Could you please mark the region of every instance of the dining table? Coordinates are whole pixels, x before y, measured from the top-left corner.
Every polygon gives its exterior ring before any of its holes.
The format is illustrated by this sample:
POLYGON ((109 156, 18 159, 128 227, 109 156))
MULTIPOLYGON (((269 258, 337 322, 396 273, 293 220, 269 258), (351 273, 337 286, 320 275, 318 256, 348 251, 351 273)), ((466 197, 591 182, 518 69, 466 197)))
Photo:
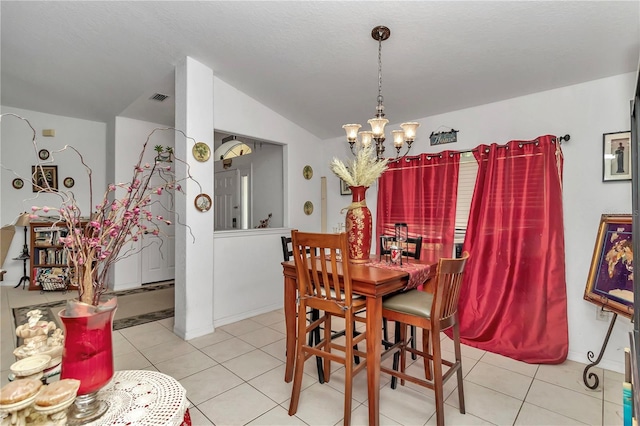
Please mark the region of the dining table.
MULTIPOLYGON (((402 265, 391 264, 373 257, 366 263, 350 263, 350 269, 353 293, 366 297, 366 347, 369 425, 379 426, 380 364, 380 359, 382 351, 382 303, 383 297, 392 293, 420 286, 426 282, 435 271, 435 262, 412 260, 402 265)), ((293 260, 282 262, 284 279, 284 309, 286 329, 286 356, 285 381, 290 383, 293 378, 296 342, 297 292, 297 276, 295 264, 293 260)), ((342 266, 339 264, 339 273, 342 274, 342 266)))

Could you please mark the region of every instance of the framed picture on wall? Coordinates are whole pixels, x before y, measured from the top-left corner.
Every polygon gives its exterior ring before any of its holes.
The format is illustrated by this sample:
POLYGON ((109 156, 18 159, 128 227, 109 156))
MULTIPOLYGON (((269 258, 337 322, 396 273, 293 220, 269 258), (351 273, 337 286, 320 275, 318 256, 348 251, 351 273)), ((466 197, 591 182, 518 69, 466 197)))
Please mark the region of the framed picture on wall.
POLYGON ((629 318, 633 316, 633 259, 632 236, 632 215, 602 215, 584 295, 585 300, 629 318))
POLYGON ((340 179, 340 194, 343 195, 351 195, 352 193, 351 189, 343 179, 340 179))
POLYGON ((49 190, 57 190, 58 188, 57 166, 42 166, 38 165, 36 166, 32 166, 32 192, 38 192, 42 191, 47 192, 52 192, 49 190))
POLYGON ((631 136, 630 131, 620 132, 603 134, 603 182, 614 181, 628 181, 632 179, 631 164, 632 153, 631 136))

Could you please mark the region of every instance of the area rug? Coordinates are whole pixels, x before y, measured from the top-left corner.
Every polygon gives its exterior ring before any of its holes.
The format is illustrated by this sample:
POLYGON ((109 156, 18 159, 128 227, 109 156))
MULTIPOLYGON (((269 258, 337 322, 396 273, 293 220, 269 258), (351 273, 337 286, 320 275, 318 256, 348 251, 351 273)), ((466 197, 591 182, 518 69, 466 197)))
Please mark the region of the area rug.
MULTIPOLYGON (((107 293, 116 295, 118 299, 118 307, 114 318, 113 329, 117 330, 167 318, 174 317, 174 283, 171 281, 159 284, 145 285, 139 288, 107 293)), ((14 308, 13 313, 16 326, 27 323, 27 313, 32 310, 39 309, 42 313, 41 321, 54 321, 58 327, 62 327, 57 313, 65 308, 66 300, 51 302, 14 308)), ((70 292, 70 298, 75 297, 76 292, 70 292)))

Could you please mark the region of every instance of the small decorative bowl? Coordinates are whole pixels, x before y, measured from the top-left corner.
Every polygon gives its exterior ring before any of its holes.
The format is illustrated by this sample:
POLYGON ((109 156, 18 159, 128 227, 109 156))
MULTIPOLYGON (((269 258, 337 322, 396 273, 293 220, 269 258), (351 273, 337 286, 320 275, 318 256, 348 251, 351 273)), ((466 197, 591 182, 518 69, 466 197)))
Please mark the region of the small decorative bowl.
POLYGON ((33 375, 43 371, 48 366, 51 361, 51 357, 48 355, 34 355, 29 357, 22 359, 14 363, 10 366, 10 370, 17 376, 24 377, 33 375))

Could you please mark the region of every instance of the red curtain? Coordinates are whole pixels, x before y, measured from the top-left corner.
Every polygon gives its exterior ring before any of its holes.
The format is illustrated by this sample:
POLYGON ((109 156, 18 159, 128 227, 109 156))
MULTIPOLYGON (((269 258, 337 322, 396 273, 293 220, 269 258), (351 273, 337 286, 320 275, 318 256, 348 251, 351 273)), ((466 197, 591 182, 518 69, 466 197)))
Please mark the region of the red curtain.
POLYGON ((453 245, 460 152, 445 151, 438 154, 425 154, 389 163, 389 169, 380 177, 378 193, 376 231, 378 239, 382 235, 393 235, 395 223, 407 223, 410 237, 423 236, 421 259, 437 260, 441 257, 452 257, 453 245))
POLYGON ((562 193, 562 171, 563 159, 560 147, 553 136, 543 136, 533 142, 511 141, 506 146, 482 145, 474 151, 479 167, 464 246, 471 256, 467 265, 459 304, 461 340, 466 344, 530 363, 562 363, 567 356, 568 346, 562 193))

